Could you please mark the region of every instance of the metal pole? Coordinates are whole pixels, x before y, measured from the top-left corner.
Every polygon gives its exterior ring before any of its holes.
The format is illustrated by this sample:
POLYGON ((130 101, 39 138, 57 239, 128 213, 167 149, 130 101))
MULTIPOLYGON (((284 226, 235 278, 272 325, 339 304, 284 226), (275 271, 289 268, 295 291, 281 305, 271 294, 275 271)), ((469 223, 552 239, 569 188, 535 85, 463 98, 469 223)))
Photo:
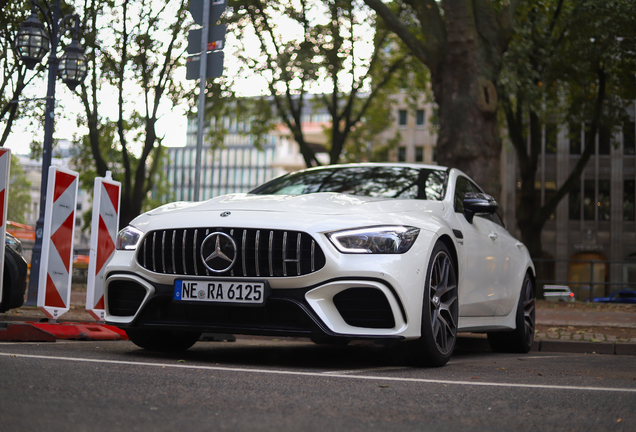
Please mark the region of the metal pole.
POLYGON ((593 295, 593 291, 594 271, 594 260, 591 260, 590 263, 590 274, 589 297, 589 301, 592 301, 593 295))
POLYGON ((27 302, 25 302, 25 306, 33 306, 37 305, 39 275, 43 237, 44 214, 45 210, 48 178, 48 172, 51 165, 54 122, 55 98, 56 77, 58 69, 58 60, 56 56, 58 42, 59 22, 59 0, 55 0, 50 25, 51 32, 50 36, 51 48, 49 59, 49 70, 45 114, 44 141, 43 146, 40 206, 39 218, 36 223, 36 238, 32 253, 27 302))
POLYGON ((207 53, 210 12, 210 0, 204 0, 203 5, 203 24, 202 29, 200 63, 198 108, 197 131, 197 140, 196 157, 194 195, 193 201, 199 201, 200 197, 201 171, 201 160, 203 141, 203 134, 205 114, 205 89, 207 74, 207 53))

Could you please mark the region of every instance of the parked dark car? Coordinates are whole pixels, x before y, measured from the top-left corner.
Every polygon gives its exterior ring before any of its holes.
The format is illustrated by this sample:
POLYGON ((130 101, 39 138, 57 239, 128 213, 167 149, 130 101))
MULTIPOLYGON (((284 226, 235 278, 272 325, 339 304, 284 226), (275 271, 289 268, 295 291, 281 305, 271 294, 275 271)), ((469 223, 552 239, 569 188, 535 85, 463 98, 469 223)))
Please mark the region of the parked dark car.
POLYGON ((632 290, 622 290, 614 293, 609 296, 605 297, 594 298, 592 302, 617 303, 636 303, 636 291, 632 290))
POLYGON ((20 241, 11 234, 6 233, 5 248, 3 285, 2 297, 0 303, 0 313, 22 306, 24 302, 24 296, 26 288, 26 280, 28 264, 22 255, 22 246, 20 241))

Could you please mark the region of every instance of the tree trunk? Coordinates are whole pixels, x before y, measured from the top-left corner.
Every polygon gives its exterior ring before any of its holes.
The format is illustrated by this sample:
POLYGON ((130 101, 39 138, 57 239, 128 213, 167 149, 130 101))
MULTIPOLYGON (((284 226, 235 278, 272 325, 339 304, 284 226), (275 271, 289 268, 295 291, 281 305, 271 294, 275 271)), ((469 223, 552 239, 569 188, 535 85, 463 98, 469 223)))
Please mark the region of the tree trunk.
POLYGON ((498 101, 496 87, 496 80, 501 68, 501 54, 497 57, 498 50, 487 42, 480 32, 478 11, 471 7, 461 7, 449 3, 445 8, 446 34, 446 50, 438 60, 439 67, 431 68, 434 96, 439 107, 440 129, 437 145, 438 162, 442 165, 458 168, 470 175, 485 191, 498 199, 501 191, 500 170, 501 143, 498 132, 497 115, 498 101))
POLYGON ((437 160, 442 165, 459 168, 474 179, 485 191, 498 199, 501 191, 500 165, 501 141, 498 134, 497 119, 498 98, 496 88, 497 78, 500 72, 503 56, 511 36, 513 17, 518 4, 517 0, 505 1, 497 11, 493 2, 482 0, 402 0, 411 7, 409 11, 419 21, 421 33, 419 38, 382 0, 363 0, 382 17, 387 27, 396 33, 409 49, 431 72, 432 88, 439 110, 440 129, 437 144, 437 160))
POLYGON ((433 90, 439 110, 440 129, 437 144, 437 161, 442 165, 460 169, 469 175, 489 194, 499 199, 501 189, 500 170, 501 141, 499 137, 496 112, 497 108, 497 94, 492 80, 481 76, 477 76, 471 71, 477 68, 476 64, 470 65, 470 69, 464 69, 463 65, 457 66, 452 62, 448 62, 433 78, 433 90))

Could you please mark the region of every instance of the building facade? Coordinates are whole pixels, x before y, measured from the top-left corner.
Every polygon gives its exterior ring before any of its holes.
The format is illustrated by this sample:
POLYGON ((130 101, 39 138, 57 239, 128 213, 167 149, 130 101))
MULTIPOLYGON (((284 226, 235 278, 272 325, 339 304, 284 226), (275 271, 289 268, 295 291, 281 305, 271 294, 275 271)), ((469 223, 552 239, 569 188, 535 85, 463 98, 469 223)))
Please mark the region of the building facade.
POLYGON ((437 138, 435 122, 435 106, 427 102, 425 95, 420 95, 414 103, 406 93, 402 92, 394 96, 394 124, 382 133, 382 141, 387 142, 395 137, 399 137, 397 148, 391 151, 389 156, 392 161, 413 163, 436 164, 436 144, 437 138))
MULTIPOLYGON (((635 212, 636 194, 636 160, 634 110, 633 105, 622 128, 612 131, 601 129, 595 138, 595 150, 574 190, 560 202, 554 215, 546 224, 542 233, 543 250, 550 256, 545 262, 549 265, 545 282, 571 286, 578 300, 603 296, 624 288, 636 289, 636 216, 635 212)), ((579 159, 585 139, 585 125, 544 125, 542 133, 542 148, 537 175, 536 190, 540 195, 542 204, 563 184, 579 159)), ((513 235, 519 235, 516 225, 516 211, 518 171, 516 154, 511 145, 504 145, 502 157, 502 196, 501 203, 505 221, 513 235)))

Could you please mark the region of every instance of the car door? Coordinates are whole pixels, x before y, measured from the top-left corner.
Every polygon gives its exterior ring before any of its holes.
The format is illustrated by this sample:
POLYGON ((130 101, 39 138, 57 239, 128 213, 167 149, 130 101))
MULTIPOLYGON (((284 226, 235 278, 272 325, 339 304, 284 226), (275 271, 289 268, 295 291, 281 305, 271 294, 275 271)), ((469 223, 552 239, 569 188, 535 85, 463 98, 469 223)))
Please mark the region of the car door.
POLYGON ((460 231, 463 238, 462 254, 460 252, 460 288, 461 292, 460 315, 472 317, 491 316, 495 314, 499 297, 497 287, 499 275, 499 262, 500 256, 499 235, 493 226, 493 222, 487 218, 477 215, 473 219, 472 223, 469 223, 463 214, 463 199, 465 194, 469 192, 481 192, 481 190, 466 177, 458 176, 456 180, 454 200, 455 224, 453 228, 460 231))
POLYGON ((492 221, 492 225, 494 232, 497 236, 500 252, 498 281, 495 296, 498 302, 495 316, 506 316, 512 312, 513 308, 517 305, 522 282, 521 278, 525 275, 524 245, 507 231, 503 222, 499 215, 497 213, 485 216, 492 221))

